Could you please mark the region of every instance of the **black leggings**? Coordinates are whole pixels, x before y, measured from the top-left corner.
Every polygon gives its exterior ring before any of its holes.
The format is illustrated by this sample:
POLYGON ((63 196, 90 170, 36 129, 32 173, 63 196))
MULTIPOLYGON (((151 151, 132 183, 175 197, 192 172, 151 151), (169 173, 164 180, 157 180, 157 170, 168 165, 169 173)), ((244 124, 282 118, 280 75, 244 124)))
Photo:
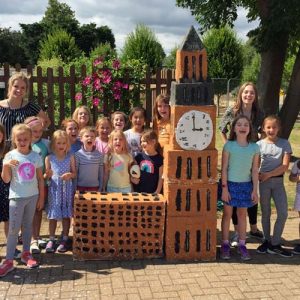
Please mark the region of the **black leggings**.
MULTIPOLYGON (((247 208, 248 216, 250 225, 256 225, 257 223, 257 218, 258 204, 255 204, 254 206, 247 208)), ((237 208, 235 207, 233 207, 232 217, 232 221, 234 225, 238 225, 237 210, 237 208)))

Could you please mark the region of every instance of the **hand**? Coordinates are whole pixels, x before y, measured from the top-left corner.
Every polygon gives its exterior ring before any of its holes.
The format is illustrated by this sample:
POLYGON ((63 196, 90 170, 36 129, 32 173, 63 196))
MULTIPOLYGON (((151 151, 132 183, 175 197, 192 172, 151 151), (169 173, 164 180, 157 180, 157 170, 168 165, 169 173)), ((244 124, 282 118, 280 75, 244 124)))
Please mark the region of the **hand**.
POLYGON ((227 187, 225 188, 223 188, 222 191, 222 195, 221 197, 222 201, 227 202, 229 202, 231 199, 231 197, 227 187))
POLYGON ((68 173, 63 173, 65 174, 61 175, 61 179, 66 181, 72 179, 72 173, 70 172, 66 172, 68 173))
POLYGON ((141 178, 135 178, 131 176, 130 179, 132 183, 137 185, 138 183, 139 185, 140 179, 141 178))
POLYGON ((19 161, 14 159, 10 160, 5 163, 4 162, 4 167, 5 165, 11 167, 16 167, 19 163, 19 161))
POLYGON ((257 204, 259 199, 258 195, 256 191, 252 191, 251 196, 252 202, 255 204, 257 204))
POLYGON ((53 175, 53 171, 50 169, 47 170, 46 169, 43 177, 46 179, 51 178, 53 175))
POLYGON ((259 173, 259 181, 262 182, 263 182, 270 178, 271 177, 267 174, 269 173, 259 173))
POLYGON ((41 211, 44 207, 44 199, 39 198, 37 204, 36 209, 37 211, 41 211))

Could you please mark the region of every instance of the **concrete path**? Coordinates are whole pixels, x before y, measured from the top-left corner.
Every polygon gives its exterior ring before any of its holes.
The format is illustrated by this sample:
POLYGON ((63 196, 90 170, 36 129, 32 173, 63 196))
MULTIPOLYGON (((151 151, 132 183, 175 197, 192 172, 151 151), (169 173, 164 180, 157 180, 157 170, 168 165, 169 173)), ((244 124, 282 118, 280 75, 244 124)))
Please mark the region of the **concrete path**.
MULTIPOLYGON (((236 299, 300 299, 300 255, 292 258, 283 258, 277 255, 263 254, 257 254, 255 250, 259 244, 257 240, 249 239, 247 244, 253 259, 248 262, 242 262, 234 249, 231 261, 223 261, 218 258, 215 262, 168 263, 164 259, 127 261, 123 262, 113 261, 95 261, 83 262, 73 261, 71 251, 64 254, 43 254, 36 256, 41 262, 41 268, 34 270, 28 270, 21 263, 16 263, 16 269, 5 277, 0 280, 0 299, 36 299, 40 300, 45 299, 141 299, 236 299)), ((297 242, 298 234, 299 219, 296 213, 290 211, 284 234, 284 242, 290 249, 293 243, 297 242)), ((0 252, 1 256, 5 256, 5 243, 3 227, 1 227, 0 252)), ((43 224, 42 233, 47 235, 47 220, 43 224)), ((220 229, 220 220, 218 220, 218 229, 220 229)))

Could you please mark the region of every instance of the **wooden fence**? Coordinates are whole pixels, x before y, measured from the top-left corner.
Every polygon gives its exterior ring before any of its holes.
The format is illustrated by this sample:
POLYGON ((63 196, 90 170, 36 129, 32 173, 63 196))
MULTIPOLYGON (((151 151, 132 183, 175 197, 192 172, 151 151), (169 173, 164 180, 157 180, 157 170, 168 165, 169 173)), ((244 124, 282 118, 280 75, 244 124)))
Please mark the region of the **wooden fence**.
MULTIPOLYGON (((51 121, 50 131, 53 132, 63 119, 70 117, 72 113, 78 105, 86 105, 86 100, 84 97, 80 104, 75 102, 75 95, 80 86, 84 95, 85 91, 83 86, 81 88, 80 81, 87 76, 87 70, 85 65, 82 65, 80 69, 80 75, 76 75, 75 66, 70 66, 69 75, 65 75, 63 67, 58 67, 58 75, 55 75, 52 68, 47 68, 45 73, 41 67, 34 68, 30 65, 23 69, 30 76, 29 93, 29 99, 36 98, 37 103, 45 110, 46 110, 51 121), (58 99, 54 99, 54 91, 55 87, 58 91, 58 99), (66 94, 66 85, 68 85, 69 94, 66 94), (34 85, 36 85, 36 89, 34 89, 34 85), (66 99, 71 99, 67 101, 66 99)), ((175 74, 174 70, 161 69, 157 69, 154 75, 149 71, 146 72, 146 76, 141 83, 143 92, 144 106, 146 110, 148 121, 152 119, 152 106, 157 95, 161 93, 170 93, 171 82, 175 79, 175 74)), ((0 74, 0 83, 4 83, 5 95, 7 94, 7 83, 12 71, 21 71, 21 65, 16 65, 14 70, 8 64, 4 64, 3 71, 3 75, 0 74)), ((94 111, 94 118, 97 118, 97 112, 94 111)))

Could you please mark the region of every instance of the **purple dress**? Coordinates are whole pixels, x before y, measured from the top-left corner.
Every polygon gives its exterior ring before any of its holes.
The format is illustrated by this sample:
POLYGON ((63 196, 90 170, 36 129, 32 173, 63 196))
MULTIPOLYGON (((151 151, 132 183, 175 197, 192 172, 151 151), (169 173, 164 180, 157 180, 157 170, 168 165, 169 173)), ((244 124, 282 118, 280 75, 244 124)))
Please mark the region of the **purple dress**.
POLYGON ((73 206, 72 208, 74 194, 73 189, 73 185, 72 180, 65 181, 60 178, 62 174, 66 173, 71 171, 71 154, 67 154, 63 160, 58 160, 54 154, 50 154, 49 159, 53 175, 49 181, 48 200, 48 206, 47 213, 48 219, 52 219, 59 220, 63 218, 68 218, 72 217, 73 213, 73 206))

